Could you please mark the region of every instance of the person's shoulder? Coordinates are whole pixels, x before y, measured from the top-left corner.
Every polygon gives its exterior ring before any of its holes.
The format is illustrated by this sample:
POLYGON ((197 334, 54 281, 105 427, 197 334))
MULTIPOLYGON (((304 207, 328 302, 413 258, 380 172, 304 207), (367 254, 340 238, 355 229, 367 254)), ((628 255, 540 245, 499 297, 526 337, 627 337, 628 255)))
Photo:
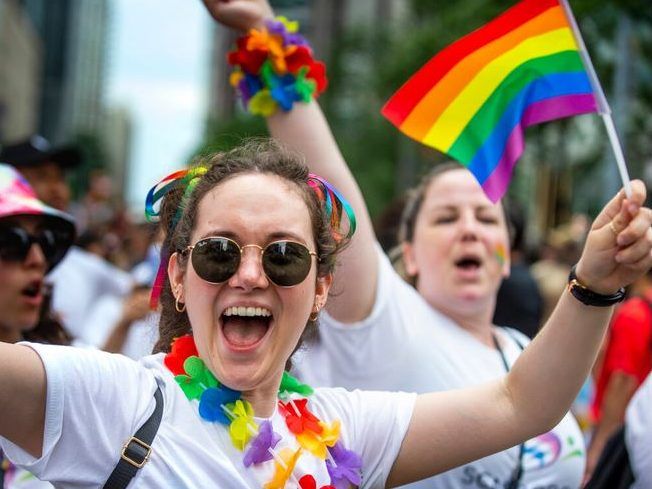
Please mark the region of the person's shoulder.
POLYGON ((345 414, 348 416, 377 405, 380 406, 384 404, 395 402, 409 402, 412 398, 416 397, 416 393, 366 390, 359 389, 349 390, 339 387, 319 387, 314 389, 314 393, 310 397, 310 401, 316 410, 320 411, 345 414))
POLYGON ((159 352, 161 353, 157 353, 145 356, 137 360, 133 360, 145 368, 156 372, 168 376, 172 375, 169 370, 165 367, 164 363, 165 353, 159 352))

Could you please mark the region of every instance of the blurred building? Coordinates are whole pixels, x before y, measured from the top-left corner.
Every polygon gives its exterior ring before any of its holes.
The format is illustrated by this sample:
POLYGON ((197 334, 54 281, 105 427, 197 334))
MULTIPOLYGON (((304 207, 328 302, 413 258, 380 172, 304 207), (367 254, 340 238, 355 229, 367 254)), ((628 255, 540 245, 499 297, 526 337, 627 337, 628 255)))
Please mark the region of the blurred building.
POLYGON ((34 25, 26 12, 22 0, 0 0, 0 143, 29 137, 37 128, 38 121, 39 91, 42 57, 42 48, 40 39, 34 25))
POLYGON ((42 41, 43 55, 38 131, 55 144, 66 142, 78 134, 97 134, 102 125, 108 28, 110 14, 108 0, 23 0, 24 7, 31 18, 42 41))
POLYGON ((111 107, 107 110, 102 132, 104 145, 107 158, 107 166, 106 170, 111 174, 114 185, 114 196, 121 201, 125 201, 126 195, 128 171, 132 145, 131 145, 133 130, 132 116, 128 108, 124 107, 111 107))

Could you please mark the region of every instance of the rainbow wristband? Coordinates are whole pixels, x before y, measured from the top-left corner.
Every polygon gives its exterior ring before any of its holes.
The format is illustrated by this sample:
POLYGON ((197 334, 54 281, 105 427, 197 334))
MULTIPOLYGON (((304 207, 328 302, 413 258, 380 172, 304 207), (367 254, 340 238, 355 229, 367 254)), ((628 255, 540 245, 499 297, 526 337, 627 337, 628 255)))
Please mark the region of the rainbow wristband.
POLYGON ((314 60, 312 50, 307 41, 298 32, 298 22, 290 22, 284 17, 279 17, 266 22, 266 26, 259 30, 251 29, 248 34, 237 39, 237 49, 228 53, 228 63, 236 68, 230 78, 231 85, 235 87, 242 99, 245 108, 253 114, 267 117, 275 113, 279 107, 286 112, 292 109, 294 102, 307 102, 319 96, 327 87, 326 69, 324 63, 314 60))

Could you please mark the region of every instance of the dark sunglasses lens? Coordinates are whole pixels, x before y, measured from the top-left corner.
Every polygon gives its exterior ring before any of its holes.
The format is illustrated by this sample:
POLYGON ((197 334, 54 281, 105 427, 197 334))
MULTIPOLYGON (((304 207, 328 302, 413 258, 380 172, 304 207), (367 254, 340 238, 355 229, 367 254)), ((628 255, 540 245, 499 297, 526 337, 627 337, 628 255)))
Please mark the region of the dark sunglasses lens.
POLYGON ((237 245, 233 241, 223 238, 208 238, 197 242, 191 253, 191 259, 193 267, 198 276, 207 282, 216 283, 221 283, 227 281, 236 272, 240 262, 240 251, 237 245))
POLYGON ((29 251, 31 244, 28 233, 19 228, 11 228, 9 229, 4 229, 0 231, 0 258, 6 261, 24 261, 29 251))
POLYGON ((269 244, 265 249, 263 255, 263 267, 266 274, 272 282, 280 286, 292 286, 301 283, 307 276, 310 271, 311 265, 311 256, 308 249, 304 246, 298 243, 290 242, 277 242, 269 244))
POLYGON ((49 262, 52 258, 56 252, 56 246, 55 237, 53 232, 49 230, 46 230, 36 237, 34 237, 34 241, 38 243, 45 257, 49 262))
POLYGON ((56 232, 52 230, 44 230, 38 240, 39 245, 40 245, 45 257, 49 264, 58 263, 67 250, 66 242, 63 236, 58 236, 56 232))

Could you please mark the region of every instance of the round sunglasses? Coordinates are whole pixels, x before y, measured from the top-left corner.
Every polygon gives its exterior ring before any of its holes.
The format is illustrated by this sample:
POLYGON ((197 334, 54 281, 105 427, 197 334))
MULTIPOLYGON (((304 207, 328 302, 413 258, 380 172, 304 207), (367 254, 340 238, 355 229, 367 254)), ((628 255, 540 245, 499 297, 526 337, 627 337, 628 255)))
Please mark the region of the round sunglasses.
POLYGON ((21 227, 17 226, 0 228, 0 259, 7 262, 22 262, 26 259, 33 244, 38 244, 41 249, 48 264, 48 271, 52 269, 64 256, 70 247, 72 240, 68 233, 55 229, 44 229, 34 236, 21 227))
POLYGON ((184 256, 190 255, 190 260, 197 275, 205 281, 214 284, 226 282, 236 273, 240 264, 243 251, 247 248, 251 247, 260 249, 263 270, 268 279, 277 286, 290 287, 300 284, 309 274, 312 264, 312 256, 318 256, 301 243, 284 240, 272 242, 263 247, 253 244, 241 246, 235 241, 229 238, 217 236, 204 238, 180 252, 184 256))

